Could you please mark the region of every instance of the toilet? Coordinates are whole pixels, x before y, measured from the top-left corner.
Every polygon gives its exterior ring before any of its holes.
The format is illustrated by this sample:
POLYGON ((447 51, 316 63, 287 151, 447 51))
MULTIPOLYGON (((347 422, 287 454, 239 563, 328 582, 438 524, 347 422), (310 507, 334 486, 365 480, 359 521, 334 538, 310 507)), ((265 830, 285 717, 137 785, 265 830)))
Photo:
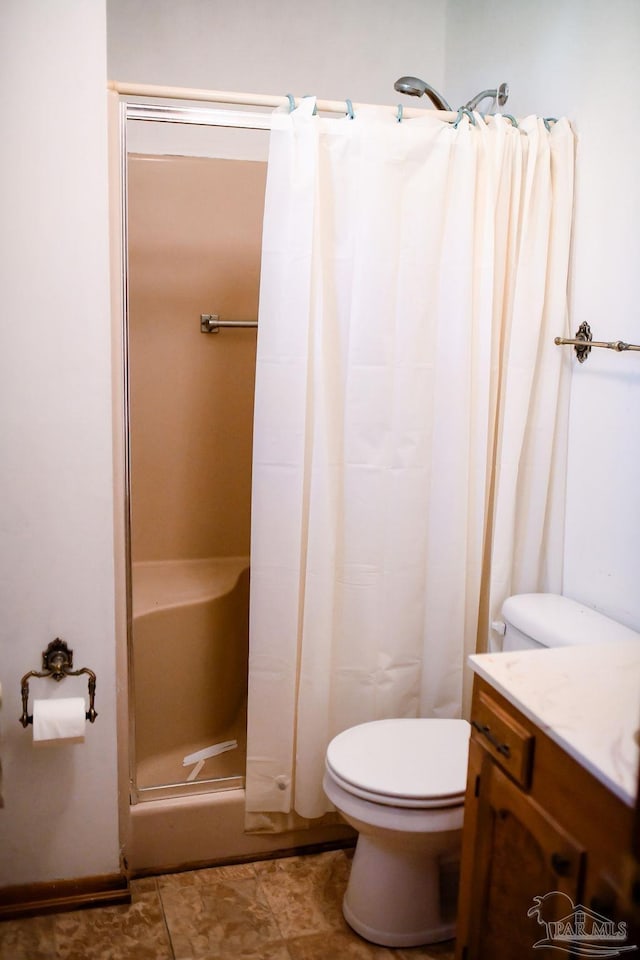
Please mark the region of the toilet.
MULTIPOLYGON (((390 947, 409 947, 454 938, 459 855, 462 827, 470 726, 464 719, 402 719, 375 720, 347 729, 335 737, 327 747, 323 788, 328 798, 359 835, 343 906, 344 918, 355 931, 371 942, 390 947)), ((508 651, 632 639, 640 641, 640 634, 568 598, 551 594, 530 594, 511 597, 503 604, 502 619, 491 626, 501 638, 501 650, 508 651)))
POLYGON ((368 722, 344 731, 332 740, 327 749, 324 791, 347 822, 359 832, 350 878, 343 902, 343 913, 350 926, 366 939, 385 946, 398 947, 437 942, 455 936, 456 865, 461 839, 470 725, 463 719, 391 719, 368 722), (440 896, 449 863, 450 897, 440 896))

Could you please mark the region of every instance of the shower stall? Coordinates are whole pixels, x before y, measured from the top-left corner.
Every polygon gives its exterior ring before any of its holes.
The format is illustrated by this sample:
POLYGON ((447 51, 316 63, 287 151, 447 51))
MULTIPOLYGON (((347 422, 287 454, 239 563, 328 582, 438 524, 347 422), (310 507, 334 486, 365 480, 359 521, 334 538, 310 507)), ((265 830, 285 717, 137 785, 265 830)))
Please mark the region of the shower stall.
POLYGON ((207 336, 200 332, 200 314, 220 311, 230 317, 257 316, 261 229, 266 171, 264 162, 181 156, 128 155, 128 308, 132 686, 135 705, 133 801, 242 786, 245 764, 251 450, 256 331, 248 327, 207 336))
POLYGON ((268 113, 117 101, 122 265, 124 425, 122 449, 123 583, 128 584, 122 662, 126 667, 128 758, 123 845, 128 865, 135 873, 260 856, 313 844, 341 841, 352 833, 344 824, 273 835, 244 832, 252 430, 261 243, 270 120, 268 113))

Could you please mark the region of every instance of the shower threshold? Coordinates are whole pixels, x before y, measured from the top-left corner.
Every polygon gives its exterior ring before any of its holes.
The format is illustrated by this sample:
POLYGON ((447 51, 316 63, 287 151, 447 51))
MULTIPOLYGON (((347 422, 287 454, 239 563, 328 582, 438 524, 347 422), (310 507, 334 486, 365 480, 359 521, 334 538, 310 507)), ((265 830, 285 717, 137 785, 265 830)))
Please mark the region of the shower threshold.
POLYGON ((215 778, 185 782, 169 783, 143 787, 131 785, 130 800, 132 804, 149 801, 204 794, 244 788, 246 779, 242 776, 230 776, 232 777, 215 778))

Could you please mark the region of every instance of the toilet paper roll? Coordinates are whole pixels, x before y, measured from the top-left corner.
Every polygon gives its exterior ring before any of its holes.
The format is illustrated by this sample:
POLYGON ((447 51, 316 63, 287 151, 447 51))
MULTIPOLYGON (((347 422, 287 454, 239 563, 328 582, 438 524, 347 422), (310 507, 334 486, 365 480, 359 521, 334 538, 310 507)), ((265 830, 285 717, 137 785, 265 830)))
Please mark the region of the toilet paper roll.
POLYGON ((83 742, 84 738, 86 718, 86 711, 84 697, 41 700, 35 700, 33 706, 33 741, 40 744, 58 742, 83 742))

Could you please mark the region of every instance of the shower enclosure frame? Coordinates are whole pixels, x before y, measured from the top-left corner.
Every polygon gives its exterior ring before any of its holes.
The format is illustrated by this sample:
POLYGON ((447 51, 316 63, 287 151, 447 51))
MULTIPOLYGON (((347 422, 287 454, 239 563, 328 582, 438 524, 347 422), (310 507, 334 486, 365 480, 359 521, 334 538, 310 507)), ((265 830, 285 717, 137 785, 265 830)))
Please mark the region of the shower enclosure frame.
MULTIPOLYGON (((129 312, 128 201, 128 149, 127 126, 129 120, 240 129, 269 131, 271 127, 271 113, 259 113, 252 110, 236 110, 139 102, 135 100, 121 99, 118 104, 117 132, 112 129, 112 135, 118 146, 118 170, 112 156, 111 187, 118 190, 118 208, 115 212, 119 221, 113 233, 112 243, 119 249, 112 249, 113 263, 119 262, 120 272, 119 290, 112 290, 120 319, 115 325, 113 349, 116 408, 114 439, 115 456, 116 490, 120 492, 121 515, 116 517, 116 572, 118 604, 117 621, 122 639, 119 643, 118 664, 120 674, 126 673, 127 681, 123 686, 119 708, 119 743, 127 743, 126 760, 120 759, 121 796, 121 815, 125 806, 182 793, 189 795, 214 792, 219 779, 203 780, 187 785, 180 783, 140 789, 136 781, 135 712, 135 687, 133 661, 132 524, 131 482, 129 312)), ((232 789, 241 784, 234 782, 224 789, 232 789)))

